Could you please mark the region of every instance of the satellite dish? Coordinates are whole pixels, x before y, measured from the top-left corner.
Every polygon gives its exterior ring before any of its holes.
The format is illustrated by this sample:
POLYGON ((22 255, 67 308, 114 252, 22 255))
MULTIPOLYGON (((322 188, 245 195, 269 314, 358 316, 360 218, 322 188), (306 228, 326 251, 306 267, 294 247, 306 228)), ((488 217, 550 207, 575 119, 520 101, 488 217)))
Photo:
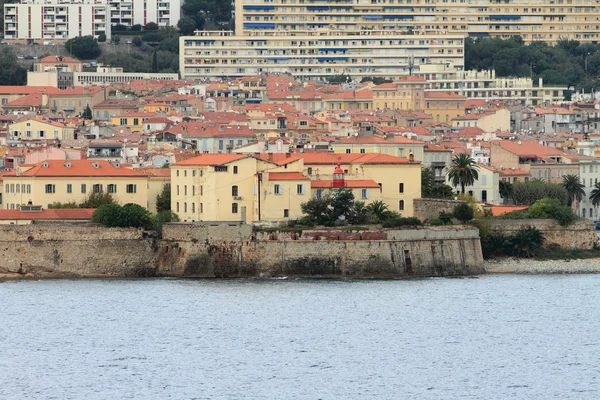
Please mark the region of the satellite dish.
POLYGON ((357 137, 360 135, 358 134, 360 133, 356 132, 353 134, 357 137))
POLYGON ((518 141, 518 145, 521 145, 523 143, 520 141, 518 141))

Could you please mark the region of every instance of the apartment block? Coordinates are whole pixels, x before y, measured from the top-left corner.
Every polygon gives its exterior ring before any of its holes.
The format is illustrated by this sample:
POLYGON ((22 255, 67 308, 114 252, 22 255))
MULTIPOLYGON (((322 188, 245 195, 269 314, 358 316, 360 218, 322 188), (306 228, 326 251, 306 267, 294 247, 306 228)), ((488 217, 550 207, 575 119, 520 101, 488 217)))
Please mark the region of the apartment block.
POLYGON ((316 0, 312 1, 294 0, 237 0, 235 4, 236 33, 242 35, 259 30, 263 32, 274 31, 279 33, 294 31, 326 30, 348 32, 370 29, 379 30, 396 30, 428 35, 437 34, 459 34, 465 37, 494 37, 507 38, 520 35, 526 42, 539 41, 554 43, 561 39, 571 39, 587 42, 597 42, 600 34, 600 8, 596 0, 455 0, 451 2, 444 0, 408 1, 400 0, 316 0))
POLYGON ((20 4, 4 4, 4 38, 8 41, 42 42, 46 44, 53 41, 65 41, 74 37, 90 35, 96 37, 104 33, 110 40, 110 23, 107 18, 109 14, 109 6, 105 0, 80 0, 76 1, 66 0, 21 0, 20 4))
POLYGON ((127 26, 131 26, 136 24, 145 25, 150 22, 156 22, 160 27, 171 26, 176 26, 180 17, 182 0, 108 0, 110 7, 110 21, 113 26, 119 24, 127 26))
POLYGON ((50 42, 54 41, 61 42, 76 37, 89 35, 97 37, 102 33, 106 34, 108 41, 111 37, 111 26, 119 24, 127 26, 138 24, 144 25, 150 22, 154 22, 161 26, 175 26, 180 18, 181 0, 137 0, 133 1, 115 0, 22 0, 17 4, 4 4, 4 11, 5 19, 4 24, 5 40, 12 42, 50 42))
POLYGON ((210 79, 233 78, 266 73, 289 73, 298 79, 312 79, 345 74, 359 80, 363 77, 395 78, 408 75, 422 64, 453 64, 459 69, 464 67, 464 38, 459 35, 406 35, 399 31, 385 30, 368 30, 354 32, 320 31, 285 34, 281 32, 250 32, 244 36, 238 36, 229 31, 209 31, 197 32, 197 36, 180 37, 180 73, 183 79, 210 79))

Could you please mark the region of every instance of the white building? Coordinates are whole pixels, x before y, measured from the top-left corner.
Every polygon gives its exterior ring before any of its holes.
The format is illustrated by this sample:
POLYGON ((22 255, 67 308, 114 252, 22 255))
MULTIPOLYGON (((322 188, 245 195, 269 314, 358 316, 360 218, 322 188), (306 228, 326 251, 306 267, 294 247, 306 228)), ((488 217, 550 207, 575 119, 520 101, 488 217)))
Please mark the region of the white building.
MULTIPOLYGON (((493 204, 502 204, 502 199, 499 193, 499 171, 493 167, 483 165, 479 164, 478 179, 476 179, 473 185, 465 187, 465 193, 473 197, 477 202, 493 204)), ((460 193, 460 186, 453 188, 456 193, 460 193)), ((451 186, 453 186, 449 178, 446 183, 451 186)))
POLYGON ((60 42, 76 37, 90 35, 96 37, 104 33, 110 41, 111 34, 110 26, 119 25, 131 26, 136 24, 145 25, 150 22, 156 23, 160 26, 176 26, 181 14, 181 0, 31 0, 20 0, 19 4, 4 4, 4 11, 5 19, 4 24, 5 40, 12 42, 21 42, 34 41, 42 44, 55 41, 60 42))
POLYGON ((312 79, 347 74, 358 80, 365 77, 397 78, 408 75, 421 64, 451 63, 458 68, 464 67, 464 38, 459 35, 408 35, 393 30, 367 30, 354 32, 316 31, 297 33, 275 32, 251 32, 244 36, 239 36, 230 31, 198 31, 196 36, 180 37, 180 72, 183 79, 207 79, 211 80, 240 77, 265 73, 290 73, 297 79, 312 79))
POLYGON ((90 35, 96 37, 103 33, 110 39, 110 30, 108 18, 110 7, 106 0, 21 0, 20 4, 4 4, 4 24, 5 40, 14 42, 23 41, 33 41, 48 44, 53 41, 64 41, 76 37, 90 35))
POLYGON ((108 0, 110 4, 110 21, 113 26, 119 24, 127 26, 131 26, 136 24, 145 25, 150 22, 157 23, 160 27, 171 26, 176 26, 180 18, 182 0, 108 0))
POLYGON ((599 207, 593 205, 589 197, 597 182, 599 182, 600 176, 600 159, 590 156, 578 155, 579 163, 579 176, 581 181, 585 186, 585 195, 581 203, 578 203, 576 212, 578 216, 591 220, 596 221, 598 220, 599 207))

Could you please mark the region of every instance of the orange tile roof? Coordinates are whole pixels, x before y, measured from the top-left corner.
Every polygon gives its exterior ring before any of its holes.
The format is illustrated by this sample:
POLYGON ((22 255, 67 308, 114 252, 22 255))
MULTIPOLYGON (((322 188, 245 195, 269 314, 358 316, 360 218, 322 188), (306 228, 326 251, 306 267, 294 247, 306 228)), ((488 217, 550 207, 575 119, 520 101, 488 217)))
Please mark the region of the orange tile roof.
POLYGON ((107 177, 141 177, 145 175, 123 167, 118 167, 107 161, 101 160, 72 160, 68 161, 60 160, 50 160, 37 163, 31 168, 21 174, 22 177, 107 177))
POLYGON ((42 93, 32 93, 19 98, 2 105, 2 107, 42 107, 43 97, 42 93))
POLYGON ((268 176, 270 181, 286 181, 295 180, 293 181, 302 180, 309 180, 311 179, 303 175, 299 172, 270 172, 268 176))
POLYGON ((68 63, 82 63, 82 61, 70 57, 64 56, 54 56, 50 55, 38 60, 37 63, 57 63, 61 64, 68 63))
POLYGON ((493 215, 496 216, 514 211, 523 210, 524 210, 528 208, 528 206, 494 206, 490 207, 491 210, 493 215))
POLYGON ((23 212, 20 210, 9 210, 0 210, 0 220, 92 220, 92 215, 95 209, 44 209, 39 212, 23 212))
POLYGON ((195 157, 175 163, 174 166, 201 166, 222 165, 248 157, 248 155, 242 154, 202 154, 195 157))
POLYGON ((148 176, 161 177, 170 177, 170 169, 168 168, 161 168, 150 166, 146 167, 145 167, 134 169, 133 170, 141 173, 148 176))
MULTIPOLYGON (((381 187, 373 180, 344 180, 345 188, 375 188, 379 189, 381 187)), ((311 188, 315 189, 316 188, 333 188, 333 180, 312 180, 311 183, 311 188)))
POLYGON ((544 146, 540 144, 530 140, 515 141, 505 140, 495 141, 493 145, 497 145, 508 151, 520 156, 538 156, 538 157, 551 155, 556 156, 562 155, 559 149, 544 146))

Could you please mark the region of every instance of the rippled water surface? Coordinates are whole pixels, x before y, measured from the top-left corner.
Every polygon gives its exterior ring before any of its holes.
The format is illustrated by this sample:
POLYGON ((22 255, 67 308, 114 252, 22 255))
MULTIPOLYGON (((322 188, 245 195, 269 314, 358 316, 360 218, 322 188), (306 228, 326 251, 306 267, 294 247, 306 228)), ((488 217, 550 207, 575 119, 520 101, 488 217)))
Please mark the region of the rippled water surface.
POLYGON ((435 279, 395 281, 104 280, 0 282, 0 399, 477 399, 600 399, 600 275, 570 276, 492 276, 475 279, 435 279))

